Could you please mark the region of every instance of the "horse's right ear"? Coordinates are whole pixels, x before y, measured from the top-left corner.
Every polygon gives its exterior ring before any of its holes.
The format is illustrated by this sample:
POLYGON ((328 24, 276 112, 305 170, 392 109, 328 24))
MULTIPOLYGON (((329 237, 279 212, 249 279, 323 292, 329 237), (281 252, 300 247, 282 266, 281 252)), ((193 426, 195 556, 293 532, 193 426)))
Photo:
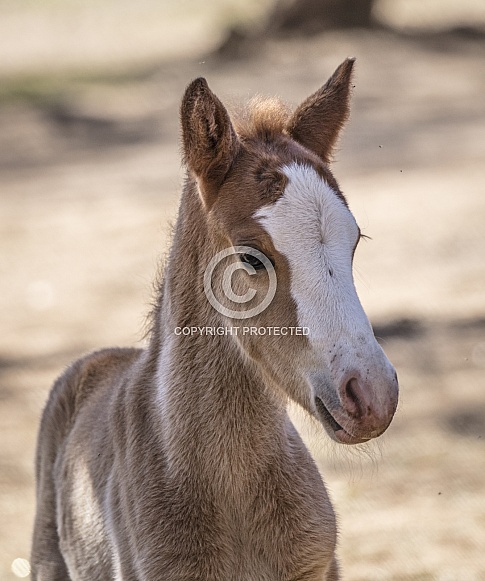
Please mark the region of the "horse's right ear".
POLYGON ((339 66, 324 86, 309 97, 298 107, 288 122, 287 131, 291 137, 315 153, 325 162, 331 162, 332 151, 342 128, 349 115, 349 105, 354 58, 348 58, 339 66))
POLYGON ((210 209, 239 149, 239 142, 225 107, 217 97, 210 89, 204 78, 199 78, 191 82, 185 92, 181 106, 181 119, 183 146, 185 161, 190 171, 195 174, 202 199, 206 208, 210 209))

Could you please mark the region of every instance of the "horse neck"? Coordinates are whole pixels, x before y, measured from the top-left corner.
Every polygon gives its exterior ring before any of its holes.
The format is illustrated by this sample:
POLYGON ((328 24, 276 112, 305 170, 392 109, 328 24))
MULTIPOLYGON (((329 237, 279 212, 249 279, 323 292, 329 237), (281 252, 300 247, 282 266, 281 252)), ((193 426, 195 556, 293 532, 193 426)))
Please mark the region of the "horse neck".
POLYGON ((242 351, 235 337, 214 335, 210 336, 197 332, 186 335, 175 333, 185 327, 227 327, 227 324, 208 302, 203 289, 204 268, 212 257, 222 249, 216 240, 212 237, 194 185, 189 183, 184 191, 172 248, 164 276, 163 290, 157 316, 157 408, 160 412, 160 427, 167 459, 174 469, 193 472, 196 465, 199 478, 205 474, 214 484, 218 474, 226 486, 237 481, 242 485, 241 474, 254 472, 279 451, 284 444, 284 424, 287 420, 284 402, 267 386, 259 369, 242 351))

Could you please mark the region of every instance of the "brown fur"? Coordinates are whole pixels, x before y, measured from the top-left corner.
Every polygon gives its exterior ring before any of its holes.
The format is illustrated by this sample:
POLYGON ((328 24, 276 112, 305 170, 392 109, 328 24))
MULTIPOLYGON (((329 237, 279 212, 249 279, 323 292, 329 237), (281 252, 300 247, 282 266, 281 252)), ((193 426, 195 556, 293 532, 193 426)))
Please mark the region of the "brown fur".
POLYGON ((285 258, 277 253, 271 239, 251 216, 261 206, 275 201, 283 192, 287 180, 279 169, 291 160, 311 164, 339 191, 326 163, 347 112, 352 61, 345 61, 326 86, 291 115, 274 101, 254 105, 251 115, 233 125, 225 109, 201 78, 189 85, 181 106, 184 153, 189 172, 183 192, 177 225, 156 308, 150 344, 147 350, 113 349, 94 353, 74 363, 55 383, 43 415, 37 450, 37 508, 32 551, 32 577, 34 581, 100 580, 119 579, 126 581, 337 581, 335 516, 318 470, 286 414, 286 397, 308 407, 307 395, 297 390, 292 363, 306 339, 298 336, 287 340, 174 335, 174 328, 193 325, 229 325, 208 303, 201 283, 205 267, 214 254, 232 244, 251 244, 275 260, 278 277, 277 293, 270 307, 258 317, 257 325, 297 325, 296 308, 289 290, 290 273, 285 258))

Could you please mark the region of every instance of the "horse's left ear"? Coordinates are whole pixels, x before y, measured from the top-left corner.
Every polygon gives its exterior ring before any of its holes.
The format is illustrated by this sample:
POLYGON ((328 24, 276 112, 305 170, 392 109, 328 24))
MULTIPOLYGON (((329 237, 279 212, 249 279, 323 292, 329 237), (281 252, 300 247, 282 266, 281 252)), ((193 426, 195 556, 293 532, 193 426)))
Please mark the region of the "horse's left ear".
POLYGON ((331 159, 332 151, 341 129, 349 116, 352 72, 355 58, 349 58, 340 65, 322 88, 317 91, 305 100, 295 111, 287 125, 287 131, 292 138, 317 154, 327 164, 331 159))
POLYGON ((211 90, 204 78, 197 78, 187 88, 182 101, 180 114, 181 118, 183 147, 186 164, 193 173, 197 179, 201 196, 205 206, 209 210, 215 201, 219 190, 230 168, 239 148, 239 141, 228 114, 223 104, 211 90))

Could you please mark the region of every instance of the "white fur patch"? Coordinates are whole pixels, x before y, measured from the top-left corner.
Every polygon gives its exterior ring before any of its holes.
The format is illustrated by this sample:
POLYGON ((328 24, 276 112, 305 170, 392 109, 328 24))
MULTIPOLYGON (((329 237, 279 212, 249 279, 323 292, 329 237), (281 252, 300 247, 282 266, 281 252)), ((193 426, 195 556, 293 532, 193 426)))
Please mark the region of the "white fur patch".
POLYGON ((66 489, 60 488, 57 502, 59 506, 69 506, 67 519, 60 509, 57 516, 57 523, 61 545, 61 550, 71 579, 75 580, 80 578, 80 571, 96 570, 104 552, 105 526, 102 511, 97 498, 89 468, 84 457, 80 454, 72 464, 72 472, 69 479, 69 489, 66 497, 62 499, 62 494, 66 494, 66 489))
POLYGON ((354 285, 352 271, 352 254, 360 233, 354 217, 339 196, 312 167, 293 163, 281 169, 289 180, 283 195, 272 205, 261 208, 255 216, 271 236, 276 249, 286 257, 289 263, 291 276, 291 294, 297 306, 298 324, 309 328, 309 337, 313 353, 313 359, 330 371, 333 382, 337 383, 349 368, 355 365, 355 357, 366 358, 380 350, 375 340, 371 327, 359 301, 354 285), (336 358, 338 354, 338 366, 332 363, 336 358))

